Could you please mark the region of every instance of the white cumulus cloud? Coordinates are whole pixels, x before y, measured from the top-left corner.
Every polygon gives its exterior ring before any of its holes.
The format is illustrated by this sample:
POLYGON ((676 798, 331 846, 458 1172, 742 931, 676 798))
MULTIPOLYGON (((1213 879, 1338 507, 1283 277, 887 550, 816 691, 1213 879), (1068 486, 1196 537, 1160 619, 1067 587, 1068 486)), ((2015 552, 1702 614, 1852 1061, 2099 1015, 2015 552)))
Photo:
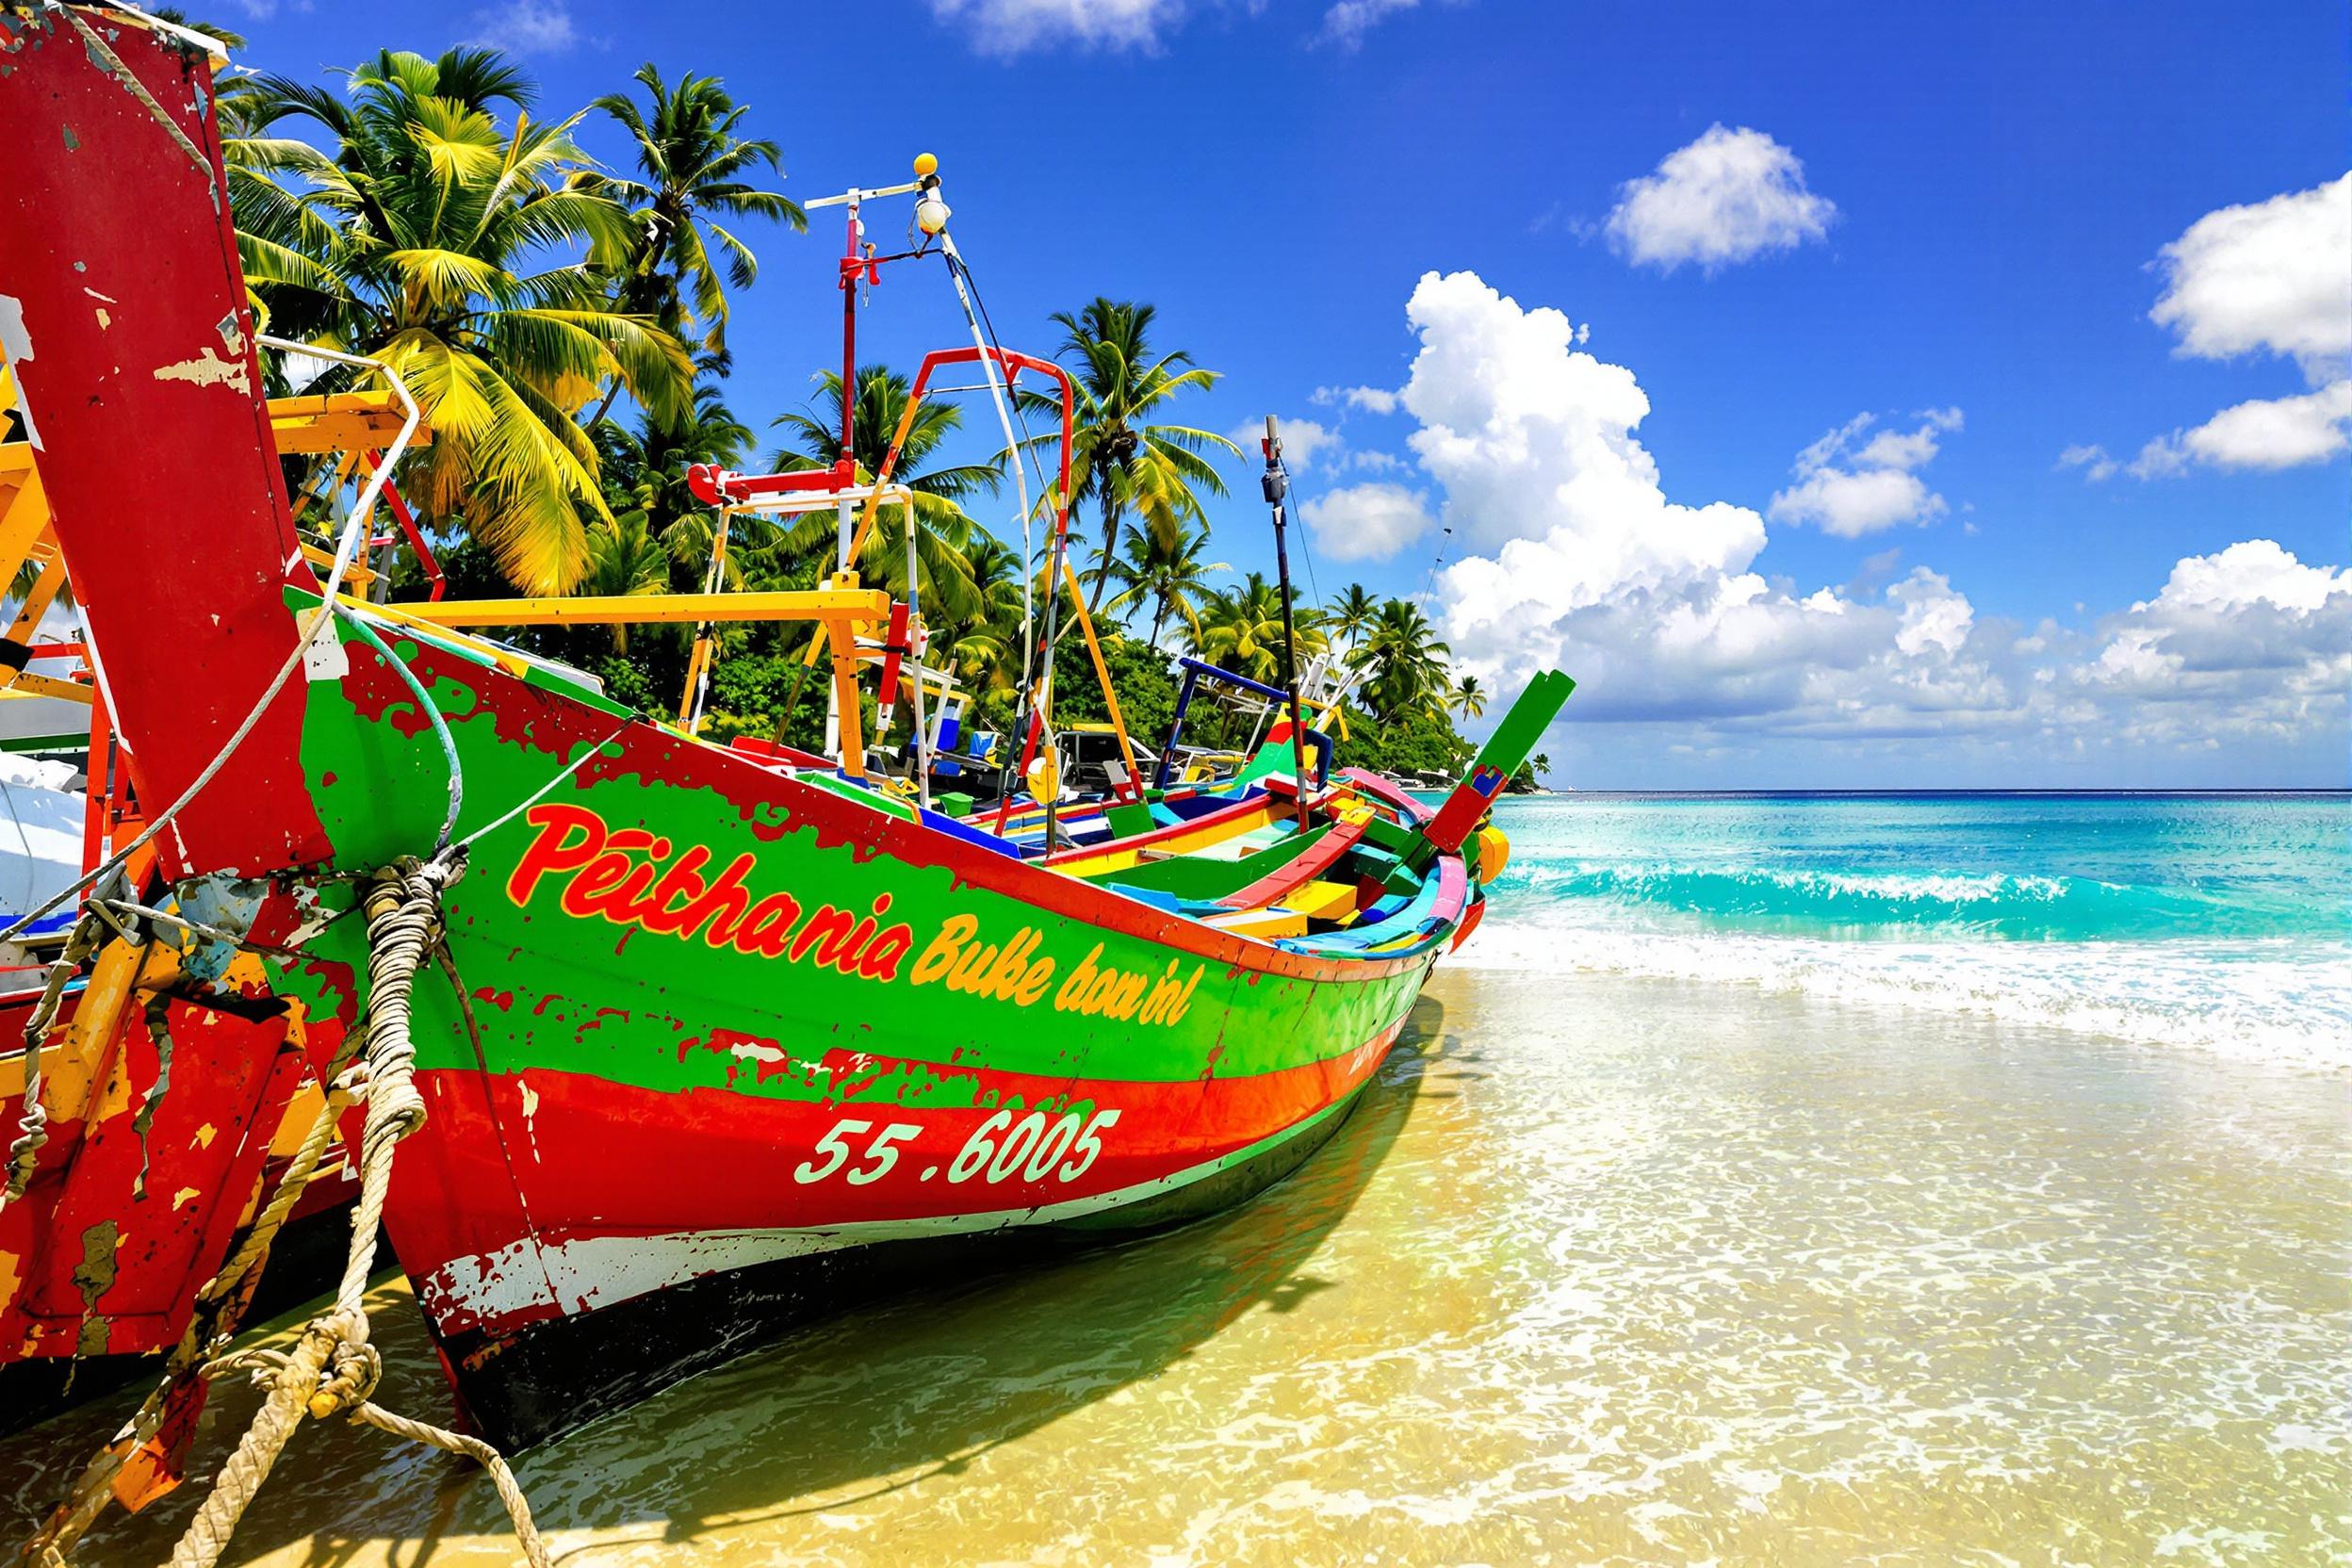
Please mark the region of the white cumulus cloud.
POLYGON ((1918 428, 1907 432, 1882 430, 1863 441, 1875 417, 1866 412, 1800 451, 1792 467, 1795 482, 1772 497, 1767 514, 1772 520, 1814 524, 1835 536, 1853 538, 1903 524, 1924 524, 1947 514, 1950 506, 1916 473, 1938 453, 1940 433, 1960 430, 1964 419, 1959 409, 1924 411, 1918 428))
POLYGON ((941 21, 962 24, 980 52, 1008 57, 1066 41, 1088 48, 1152 50, 1158 47, 1167 29, 1180 20, 1186 8, 1185 0, 930 0, 933 14, 941 21))
POLYGON ((1340 488, 1304 499, 1298 506, 1299 514, 1311 533, 1316 552, 1334 563, 1388 559, 1427 532, 1431 523, 1425 492, 1386 482, 1371 482, 1340 488))
MULTIPOLYGON (((2238 469, 2275 469, 2329 461, 2352 446, 2352 172, 2324 186, 2210 212, 2162 251, 2157 260, 2166 283, 2149 318, 2175 334, 2177 355, 2214 360, 2263 353, 2294 360, 2311 392, 2250 400, 2222 410, 2200 425, 2149 439, 2125 469, 2142 480, 2176 476, 2198 465, 2238 469)), ((2114 464, 2085 463, 2087 476, 2098 481, 2115 471, 2114 464)))
POLYGON ((2249 204, 2223 207, 2200 219, 2160 254, 2167 284, 2149 318, 2176 333, 2180 354, 2221 360, 2262 351, 2297 360, 2313 384, 2342 377, 2352 355, 2352 172, 2329 184, 2249 204))
MULTIPOLYGON (((1406 306, 1420 343, 1399 402, 1418 425, 1409 440, 1443 516, 1472 551, 1439 574, 1432 612, 1461 668, 1507 692, 1543 667, 1567 668, 1582 685, 1551 744, 1554 756, 1614 756, 1630 745, 1739 749, 1811 743, 1989 758, 1990 776, 2043 778, 2082 756, 2170 758, 2211 750, 2218 737, 2244 736, 2305 767, 2340 752, 2352 678, 2352 571, 2305 564, 2267 540, 2181 560, 2154 598, 2074 630, 2048 620, 2030 629, 1985 615, 1946 574, 1922 565, 1898 577, 1890 553, 1847 587, 1805 588, 1756 568, 1768 533, 1757 511, 1722 501, 1694 506, 1669 499, 1655 460, 1634 435, 1651 405, 1630 370, 1578 351, 1564 314, 1523 306, 1467 272, 1424 275, 1406 306)), ((1800 460, 1812 472, 1916 474, 1961 420, 1957 410, 1934 410, 1887 429, 1862 418, 1829 433, 1800 460)))
POLYGON ((2352 571, 2307 564, 2272 540, 2255 538, 2212 554, 2180 559, 2158 596, 2105 621, 2097 655, 2072 676, 2076 686, 2109 701, 2131 700, 2119 716, 2128 739, 2179 743, 2232 734, 2277 740, 2344 725, 2347 688, 2352 690, 2352 571))
POLYGON ((2142 478, 2180 474, 2195 462, 2229 468, 2277 469, 2325 461, 2352 447, 2352 379, 2339 380, 2314 392, 2271 400, 2253 400, 2225 409, 2200 426, 2149 442, 2131 467, 2142 478))
POLYGON ((1838 213, 1833 202, 1807 189, 1803 166, 1793 152, 1761 131, 1714 125, 1690 144, 1667 155, 1655 172, 1626 182, 1604 226, 1612 243, 1630 262, 1671 270, 1693 261, 1707 271, 1823 238, 1838 213))

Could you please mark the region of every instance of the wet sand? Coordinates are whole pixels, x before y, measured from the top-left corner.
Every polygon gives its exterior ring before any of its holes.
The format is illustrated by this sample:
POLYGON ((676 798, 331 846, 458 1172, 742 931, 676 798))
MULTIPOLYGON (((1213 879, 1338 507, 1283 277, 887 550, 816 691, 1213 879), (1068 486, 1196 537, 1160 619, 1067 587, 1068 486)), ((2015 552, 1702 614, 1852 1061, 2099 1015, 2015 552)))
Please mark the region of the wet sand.
MULTIPOLYGON (((1247 1563, 2288 1564, 2352 1562, 2352 1079, 2034 1029, 1718 986, 1445 970, 1353 1119, 1303 1170, 1250 1206, 1172 1233, 939 1287, 800 1335, 524 1457, 517 1469, 563 1563, 1247 1563)), ((231 1561, 464 1568, 515 1560, 494 1494, 469 1466, 368 1431, 316 1426, 302 1431, 239 1532, 231 1561)), ((135 1398, 125 1394, 0 1445, 0 1521, 17 1537, 135 1398)), ((447 1408, 429 1349, 396 1282, 378 1292, 387 1407, 437 1419, 447 1408)), ((137 1520, 114 1516, 85 1543, 84 1564, 158 1562, 197 1501, 193 1485, 137 1520)), ((218 1392, 200 1453, 217 1463, 254 1396, 218 1392)))

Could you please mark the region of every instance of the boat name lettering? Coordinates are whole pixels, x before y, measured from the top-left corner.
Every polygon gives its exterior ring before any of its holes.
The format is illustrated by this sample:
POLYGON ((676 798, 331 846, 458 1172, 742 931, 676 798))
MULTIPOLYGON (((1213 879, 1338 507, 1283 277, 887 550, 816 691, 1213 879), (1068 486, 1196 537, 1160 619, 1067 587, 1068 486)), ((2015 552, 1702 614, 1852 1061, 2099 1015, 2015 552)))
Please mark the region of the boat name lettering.
MULTIPOLYGON (((691 844, 678 854, 672 841, 642 827, 612 829, 596 811, 567 803, 532 806, 523 820, 538 833, 515 861, 505 890, 517 907, 527 907, 546 882, 554 888, 557 906, 576 919, 596 918, 721 950, 830 967, 846 975, 884 982, 897 980, 917 941, 910 924, 886 923, 892 900, 887 891, 874 897, 868 914, 825 903, 808 914, 790 892, 756 893, 749 882, 758 866, 754 854, 743 851, 713 875, 708 847, 691 844)), ((1172 1026, 1184 1018, 1205 966, 1170 958, 1160 973, 1106 963, 1100 940, 1068 970, 1042 953, 1038 928, 1021 924, 1004 940, 984 940, 976 915, 949 915, 906 970, 908 982, 1030 1008, 1049 999, 1054 1011, 1172 1026)))
MULTIPOLYGON (((1004 943, 978 941, 979 923, 974 915, 952 915, 915 960, 909 977, 916 987, 942 982, 948 989, 1031 1006, 1047 996, 1057 968, 1054 958, 1036 956, 1041 939, 1036 928, 1023 924, 1004 943)), ((1162 974, 1121 969, 1102 962, 1105 944, 1097 942, 1051 993, 1054 1010, 1171 1026, 1184 1018, 1205 966, 1195 964, 1189 975, 1180 977, 1181 960, 1170 959, 1162 974)))
POLYGON ((801 904, 782 890, 756 897, 745 883, 757 864, 751 852, 740 853, 717 876, 705 875, 711 853, 703 845, 691 846, 663 871, 674 845, 642 827, 612 830, 596 813, 577 806, 544 803, 525 814, 539 835, 518 858, 506 885, 509 898, 526 907, 544 877, 563 878, 557 904, 574 918, 595 917, 719 949, 833 968, 842 973, 877 981, 893 981, 915 940, 911 925, 884 923, 892 899, 887 891, 874 898, 870 915, 822 904, 804 922, 801 904))

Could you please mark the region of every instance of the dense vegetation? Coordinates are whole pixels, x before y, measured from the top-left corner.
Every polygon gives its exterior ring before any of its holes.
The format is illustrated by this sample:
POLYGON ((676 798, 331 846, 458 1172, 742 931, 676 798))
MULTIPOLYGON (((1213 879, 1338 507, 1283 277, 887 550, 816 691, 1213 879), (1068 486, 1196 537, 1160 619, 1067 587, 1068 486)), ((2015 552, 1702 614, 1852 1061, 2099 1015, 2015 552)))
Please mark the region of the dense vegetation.
MULTIPOLYGON (((863 366, 854 390, 825 374, 812 407, 748 419, 727 402, 729 299, 756 284, 760 250, 805 227, 801 208, 772 188, 782 156, 716 78, 638 70, 632 87, 560 119, 541 114, 532 80, 494 51, 456 48, 433 58, 386 50, 325 86, 270 74, 236 79, 220 94, 241 251, 257 307, 275 335, 389 360, 417 395, 435 437, 400 474, 460 596, 699 592, 710 566, 713 519, 687 493, 690 465, 809 469, 838 461, 842 398, 856 398, 856 465, 870 477, 907 409, 908 377, 884 365, 863 366), (625 133, 634 166, 624 175, 596 164, 577 139, 591 115, 625 133)), ((1071 547, 1133 733, 1156 744, 1173 710, 1175 651, 1269 682, 1281 677, 1282 622, 1276 585, 1214 560, 1204 500, 1226 494, 1217 463, 1241 457, 1230 440, 1177 421, 1187 398, 1218 379, 1166 339, 1151 304, 1102 298, 1050 318, 1064 334, 1056 353, 1080 384, 1071 547)), ((912 419, 898 472, 920 495, 915 575, 937 662, 951 664, 990 727, 1009 722, 1022 676, 1022 561, 965 510, 1002 489, 1012 452, 974 464, 947 461, 963 416, 953 403, 926 400, 912 419)), ((1451 773, 1470 753, 1452 721, 1479 716, 1488 695, 1473 678, 1452 678, 1448 651, 1418 604, 1349 586, 1331 604, 1298 608, 1298 655, 1349 677, 1353 690, 1335 721, 1344 762, 1451 773)), ((706 733, 768 733, 812 743, 822 723, 823 683, 805 677, 806 628, 741 625, 722 630, 706 733)), ((650 626, 514 632, 516 642, 591 669, 616 697, 657 713, 677 710, 692 629, 650 626)), ((830 514, 781 526, 739 518, 730 536, 726 586, 757 590, 810 587, 833 564, 830 514)), ((1080 638, 1057 648, 1057 717, 1075 723, 1105 714, 1080 638)), ((899 596, 908 588, 904 526, 889 508, 856 566, 899 596)), ((1204 704, 1191 735, 1203 743, 1240 743, 1248 726, 1204 704)), ((349 383, 333 369, 304 384, 324 391, 349 383)))

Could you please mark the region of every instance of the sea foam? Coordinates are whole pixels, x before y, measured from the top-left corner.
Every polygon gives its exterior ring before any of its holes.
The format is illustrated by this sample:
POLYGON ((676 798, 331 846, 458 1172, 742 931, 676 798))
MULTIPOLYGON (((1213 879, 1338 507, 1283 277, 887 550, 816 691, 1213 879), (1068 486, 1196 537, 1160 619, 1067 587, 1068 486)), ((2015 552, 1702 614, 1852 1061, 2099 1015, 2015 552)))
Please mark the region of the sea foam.
POLYGON ((1518 971, 1602 972, 1751 985, 1835 1000, 1955 1013, 2338 1071, 2352 1070, 2352 799, 2319 794, 2181 795, 1579 796, 1505 802, 1496 818, 1513 845, 1486 922, 1457 961, 1518 971))
POLYGON ((2015 1022, 2336 1071, 2352 1071, 2352 944, 2316 945, 2278 940, 2220 943, 1842 940, 1745 934, 1613 930, 1536 915, 1529 918, 1491 917, 1453 960, 1458 965, 1523 971, 1602 972, 1690 981, 1740 983, 1844 1002, 1967 1013, 2015 1022))

